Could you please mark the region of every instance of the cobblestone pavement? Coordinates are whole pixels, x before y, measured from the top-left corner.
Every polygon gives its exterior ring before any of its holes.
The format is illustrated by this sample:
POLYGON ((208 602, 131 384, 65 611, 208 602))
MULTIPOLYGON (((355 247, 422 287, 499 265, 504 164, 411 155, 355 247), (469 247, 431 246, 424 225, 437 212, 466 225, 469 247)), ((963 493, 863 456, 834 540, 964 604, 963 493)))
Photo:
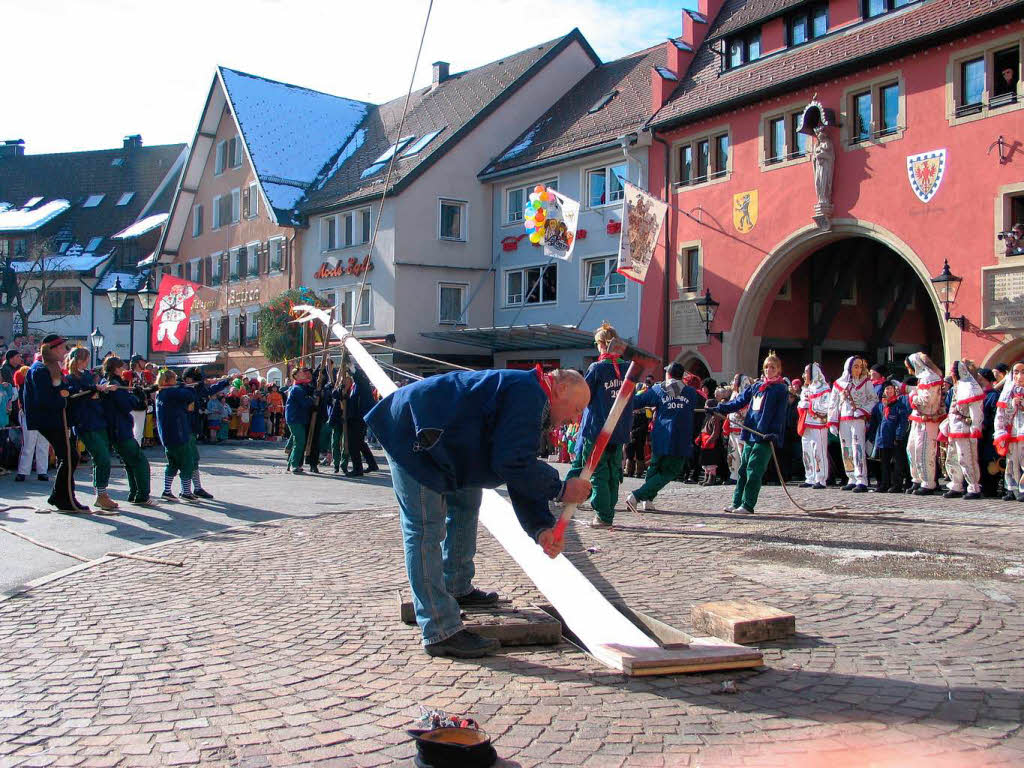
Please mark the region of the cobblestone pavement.
MULTIPOLYGON (((798 636, 764 646, 765 668, 743 671, 626 680, 570 645, 511 649, 478 662, 433 659, 420 651, 417 630, 399 623, 393 593, 405 585, 396 509, 382 486, 378 506, 339 503, 316 517, 285 517, 156 547, 153 555, 185 560, 183 570, 124 560, 75 571, 0 603, 0 766, 282 765, 369 766, 411 763, 412 747, 404 730, 422 704, 471 715, 493 736, 499 755, 518 766, 671 766, 1024 765, 1022 633, 1024 506, 994 502, 951 502, 929 498, 795 491, 804 504, 846 503, 855 508, 846 517, 810 517, 792 509, 778 487, 766 487, 756 518, 721 513, 730 489, 673 485, 645 516, 620 512, 613 531, 591 530, 582 511, 570 531, 568 555, 605 594, 686 630, 693 603, 740 597, 761 600, 797 614, 798 636), (736 694, 722 690, 727 679, 735 682, 736 694)), ((522 572, 487 533, 481 533, 476 582, 527 604, 543 601, 522 572)), ((309 503, 289 492, 291 507, 309 503)), ((275 488, 291 479, 266 477, 275 488)))

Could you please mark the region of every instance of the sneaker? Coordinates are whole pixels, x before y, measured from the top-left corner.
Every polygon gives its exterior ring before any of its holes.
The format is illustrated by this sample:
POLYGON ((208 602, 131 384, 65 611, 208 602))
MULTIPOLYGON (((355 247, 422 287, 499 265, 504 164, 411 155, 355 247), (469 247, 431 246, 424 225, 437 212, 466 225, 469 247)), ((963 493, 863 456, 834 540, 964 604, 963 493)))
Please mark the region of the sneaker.
POLYGON ((204 489, 200 488, 196 488, 193 492, 194 496, 203 499, 212 499, 215 497, 204 489))
POLYGON ((857 484, 852 490, 853 493, 866 493, 869 489, 863 484, 857 484))
POLYGON ((724 507, 723 511, 730 513, 731 513, 735 511, 740 508, 738 507, 733 507, 731 504, 724 507))
POLYGON ((17 474, 15 477, 15 481, 18 482, 25 482, 26 480, 26 476, 22 474, 17 474))
POLYGON ((625 505, 628 510, 634 514, 638 513, 638 501, 633 493, 629 493, 625 500, 625 505))
POLYGON ((36 479, 42 482, 48 482, 49 478, 47 474, 38 474, 36 479))
POLYGON ((942 494, 942 497, 947 499, 962 498, 965 494, 961 491, 957 491, 951 489, 942 494))
POLYGON ((177 497, 172 493, 174 492, 166 491, 162 493, 162 498, 169 501, 177 501, 177 497))
POLYGON ((485 591, 474 587, 472 591, 456 599, 458 603, 461 607, 474 606, 481 606, 492 605, 498 602, 499 596, 497 592, 491 591, 485 591))
POLYGON ((1014 492, 1008 492, 1003 495, 1002 500, 1007 501, 1016 501, 1016 496, 1014 492))
POLYGON ((979 492, 968 492, 963 497, 964 500, 976 500, 982 498, 982 494, 979 492))
POLYGON ((604 528, 608 529, 613 527, 613 523, 603 521, 600 517, 596 516, 590 522, 590 528, 604 528))
POLYGON ((151 507, 155 504, 149 496, 138 499, 131 503, 136 506, 151 507))
POLYGON ((198 501, 198 497, 194 494, 190 492, 183 492, 179 494, 179 499, 190 502, 198 501))
POLYGON ((501 645, 497 639, 483 637, 468 630, 464 629, 442 641, 425 645, 424 650, 430 656, 441 656, 457 658, 478 658, 491 654, 500 649, 501 645))
POLYGON ((732 510, 734 513, 751 515, 755 514, 753 510, 749 509, 744 506, 739 506, 732 510))

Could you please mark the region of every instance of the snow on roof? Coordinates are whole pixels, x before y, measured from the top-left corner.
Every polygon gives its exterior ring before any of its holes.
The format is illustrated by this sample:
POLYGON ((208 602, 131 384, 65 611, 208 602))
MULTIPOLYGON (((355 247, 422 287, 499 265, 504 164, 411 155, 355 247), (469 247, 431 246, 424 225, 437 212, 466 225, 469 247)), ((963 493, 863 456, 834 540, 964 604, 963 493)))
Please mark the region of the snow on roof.
POLYGON ((11 262, 11 267, 16 273, 49 272, 87 272, 104 262, 110 254, 97 255, 89 254, 87 255, 60 255, 48 256, 41 259, 15 260, 11 262))
MULTIPOLYGON (((368 112, 369 104, 266 79, 222 67, 220 72, 257 174, 262 181, 267 177, 276 177, 310 184, 328 161, 350 138, 368 112)), ((301 196, 302 190, 274 184, 264 185, 264 190, 274 207, 291 208, 301 196), (272 194, 268 187, 282 187, 272 194)))
POLYGON ((280 210, 292 210, 305 193, 305 189, 300 187, 272 182, 263 182, 262 185, 268 200, 273 208, 280 210))
POLYGON ((117 281, 120 281, 120 285, 122 289, 130 291, 137 291, 144 285, 147 278, 147 273, 132 273, 109 271, 95 284, 94 291, 106 291, 113 290, 117 281))
POLYGON ((21 231, 33 231, 65 212, 71 207, 69 201, 62 199, 56 199, 49 202, 32 210, 24 209, 13 209, 0 210, 0 231, 10 232, 21 231))
POLYGON ((514 158, 526 151, 532 144, 534 138, 544 124, 551 120, 549 119, 534 126, 520 141, 506 151, 496 162, 500 162, 514 158))
POLYGON ((138 267, 148 266, 154 264, 156 261, 157 252, 152 252, 146 257, 138 262, 138 267))
POLYGON ((126 239, 138 237, 162 225, 169 217, 169 213, 161 213, 146 217, 135 222, 126 228, 111 236, 114 239, 126 239))

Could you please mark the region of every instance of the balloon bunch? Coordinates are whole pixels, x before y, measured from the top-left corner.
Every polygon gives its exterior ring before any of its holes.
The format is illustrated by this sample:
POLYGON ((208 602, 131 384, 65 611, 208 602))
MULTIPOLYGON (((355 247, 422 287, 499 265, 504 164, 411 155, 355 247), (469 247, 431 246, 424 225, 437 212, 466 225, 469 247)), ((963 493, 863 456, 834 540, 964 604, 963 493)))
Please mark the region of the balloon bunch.
POLYGON ((524 212, 524 225, 531 243, 538 244, 543 240, 545 232, 545 224, 548 214, 544 203, 551 203, 555 201, 555 195, 542 185, 536 185, 533 192, 529 196, 529 200, 524 212))

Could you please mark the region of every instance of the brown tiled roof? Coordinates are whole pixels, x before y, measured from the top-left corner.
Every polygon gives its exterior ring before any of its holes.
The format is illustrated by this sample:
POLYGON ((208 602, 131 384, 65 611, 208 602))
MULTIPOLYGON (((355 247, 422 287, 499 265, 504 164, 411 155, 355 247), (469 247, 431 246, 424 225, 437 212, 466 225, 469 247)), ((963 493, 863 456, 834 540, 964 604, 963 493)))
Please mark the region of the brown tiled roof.
MULTIPOLYGON (((1017 16, 1024 0, 928 0, 890 14, 840 30, 813 43, 770 55, 759 61, 724 73, 720 71, 719 57, 706 42, 699 48, 687 73, 669 99, 650 121, 651 127, 664 128, 696 120, 786 91, 831 79, 844 72, 867 66, 877 60, 936 45, 974 29, 981 29, 1017 16)), ((716 22, 709 31, 709 37, 720 33, 716 22)))
POLYGON ((713 29, 709 30, 708 38, 719 37, 730 34, 745 27, 761 22, 783 13, 789 9, 802 4, 806 4, 808 0, 726 0, 713 23, 713 29))
MULTIPOLYGON (((390 183, 396 193, 428 167, 509 96, 541 66, 574 41, 578 41, 598 65, 600 61, 578 29, 569 34, 471 70, 452 74, 435 88, 427 87, 413 92, 402 135, 421 137, 443 128, 442 133, 418 154, 396 161, 390 183)), ((405 102, 405 95, 370 110, 356 132, 363 131, 361 145, 340 167, 316 184, 299 206, 302 213, 351 203, 382 192, 388 168, 363 180, 360 175, 399 138, 398 130, 405 102)), ((326 165, 329 170, 334 164, 337 156, 326 165)))
POLYGON ((556 159, 564 154, 599 145, 641 128, 651 113, 651 67, 666 65, 665 44, 656 46, 599 66, 590 72, 520 136, 500 153, 480 174, 485 177, 525 165, 556 159), (604 96, 612 92, 617 93, 602 107, 591 114, 590 109, 604 96))
MULTIPOLYGON (((16 156, 0 158, 0 200, 21 208, 32 197, 44 198, 34 208, 56 199, 67 199, 71 204, 70 209, 39 230, 38 234, 47 236, 60 232, 60 239, 69 239, 84 246, 94 237, 105 238, 97 252, 108 252, 116 243, 105 239, 134 223, 185 149, 185 144, 146 146, 134 148, 16 156), (95 207, 82 208, 82 203, 92 194, 104 194, 102 201, 95 207), (126 205, 118 206, 117 202, 127 192, 135 193, 126 205)), ((169 208, 169 198, 164 193, 145 214, 166 213, 169 208)), ((172 179, 168 186, 173 191, 178 179, 172 179)))

